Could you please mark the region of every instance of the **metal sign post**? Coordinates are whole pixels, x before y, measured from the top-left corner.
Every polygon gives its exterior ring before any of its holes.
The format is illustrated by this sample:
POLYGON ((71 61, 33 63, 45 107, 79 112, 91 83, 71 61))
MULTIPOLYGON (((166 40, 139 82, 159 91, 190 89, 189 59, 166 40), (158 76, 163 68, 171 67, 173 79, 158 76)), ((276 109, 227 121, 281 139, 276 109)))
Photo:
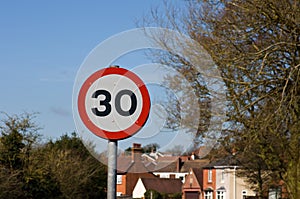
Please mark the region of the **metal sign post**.
POLYGON ((117 140, 109 140, 108 143, 108 167, 107 186, 107 199, 116 199, 116 187, 117 169, 117 140))
POLYGON ((116 199, 117 157, 117 141, 119 140, 128 138, 138 132, 146 122, 148 118, 150 110, 150 97, 147 89, 143 81, 134 73, 123 68, 113 67, 109 67, 97 71, 87 78, 81 87, 78 97, 78 109, 79 115, 84 125, 93 133, 99 137, 108 140, 108 168, 107 191, 107 199, 116 199))

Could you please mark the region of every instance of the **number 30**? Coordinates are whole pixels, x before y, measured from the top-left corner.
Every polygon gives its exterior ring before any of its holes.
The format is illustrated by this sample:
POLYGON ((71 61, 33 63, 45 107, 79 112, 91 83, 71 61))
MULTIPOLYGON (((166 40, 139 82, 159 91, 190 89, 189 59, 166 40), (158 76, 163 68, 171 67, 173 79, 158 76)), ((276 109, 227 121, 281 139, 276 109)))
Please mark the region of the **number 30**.
MULTIPOLYGON (((132 91, 128 90, 122 90, 118 92, 115 99, 115 108, 118 113, 123 116, 128 116, 132 115, 135 111, 137 107, 137 98, 135 94, 132 91), (131 106, 129 110, 123 110, 121 106, 121 99, 123 95, 127 95, 130 96, 131 102, 131 106)), ((97 116, 102 117, 109 115, 111 111, 112 107, 110 103, 111 101, 111 95, 109 91, 105 90, 97 90, 92 94, 92 98, 98 98, 98 96, 102 95, 106 96, 104 100, 100 100, 100 106, 105 106, 105 110, 101 111, 97 108, 93 108, 91 109, 93 113, 97 116)))

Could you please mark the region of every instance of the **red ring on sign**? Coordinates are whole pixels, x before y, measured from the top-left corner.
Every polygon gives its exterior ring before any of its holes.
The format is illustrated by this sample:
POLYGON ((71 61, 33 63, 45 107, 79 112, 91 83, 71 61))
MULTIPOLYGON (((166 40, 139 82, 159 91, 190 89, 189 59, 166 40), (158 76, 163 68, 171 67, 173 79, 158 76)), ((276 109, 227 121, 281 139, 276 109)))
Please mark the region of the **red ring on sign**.
POLYGON ((79 92, 78 99, 78 109, 80 117, 86 127, 92 132, 96 135, 102 138, 110 140, 118 140, 127 138, 138 132, 143 126, 146 122, 148 118, 150 110, 150 97, 147 89, 143 81, 134 73, 123 68, 104 68, 92 74, 83 84, 79 92), (88 90, 93 83, 100 78, 111 74, 124 76, 130 79, 136 84, 140 91, 142 96, 142 109, 140 115, 136 121, 129 127, 123 130, 115 132, 112 132, 104 130, 95 125, 89 118, 85 107, 86 97, 88 90))

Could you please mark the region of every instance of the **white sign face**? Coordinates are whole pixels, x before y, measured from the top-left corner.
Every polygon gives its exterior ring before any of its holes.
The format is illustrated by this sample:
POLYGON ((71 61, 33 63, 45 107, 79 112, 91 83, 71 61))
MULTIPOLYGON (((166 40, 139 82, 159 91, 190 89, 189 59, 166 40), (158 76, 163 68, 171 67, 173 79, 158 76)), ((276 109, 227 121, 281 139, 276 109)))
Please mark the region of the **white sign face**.
POLYGON ((137 132, 145 123, 148 117, 150 109, 150 99, 148 91, 141 79, 133 73, 123 68, 108 68, 97 71, 93 74, 85 81, 80 90, 78 98, 78 110, 81 118, 86 127, 95 134, 103 138, 114 140, 127 138, 137 132))
POLYGON ((138 118, 142 110, 142 96, 137 85, 133 81, 126 77, 120 75, 116 75, 112 74, 100 78, 93 83, 88 90, 86 97, 85 103, 85 107, 87 111, 88 116, 92 122, 100 128, 106 131, 113 132, 118 132, 124 130, 128 128, 134 124, 138 118))

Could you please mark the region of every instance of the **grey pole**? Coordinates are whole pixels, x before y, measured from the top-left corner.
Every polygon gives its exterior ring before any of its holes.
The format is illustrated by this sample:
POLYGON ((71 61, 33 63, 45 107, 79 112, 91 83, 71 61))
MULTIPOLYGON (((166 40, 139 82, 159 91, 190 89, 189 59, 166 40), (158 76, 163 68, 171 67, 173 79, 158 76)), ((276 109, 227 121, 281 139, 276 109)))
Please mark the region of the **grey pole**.
MULTIPOLYGON (((108 167, 107 186, 107 199, 116 199, 116 191, 117 167, 117 140, 109 140, 108 143, 108 167)), ((119 68, 119 66, 115 65, 111 65, 110 68, 119 68)))
POLYGON ((117 140, 109 140, 108 143, 108 167, 107 186, 107 199, 116 199, 116 187, 117 169, 117 140))

